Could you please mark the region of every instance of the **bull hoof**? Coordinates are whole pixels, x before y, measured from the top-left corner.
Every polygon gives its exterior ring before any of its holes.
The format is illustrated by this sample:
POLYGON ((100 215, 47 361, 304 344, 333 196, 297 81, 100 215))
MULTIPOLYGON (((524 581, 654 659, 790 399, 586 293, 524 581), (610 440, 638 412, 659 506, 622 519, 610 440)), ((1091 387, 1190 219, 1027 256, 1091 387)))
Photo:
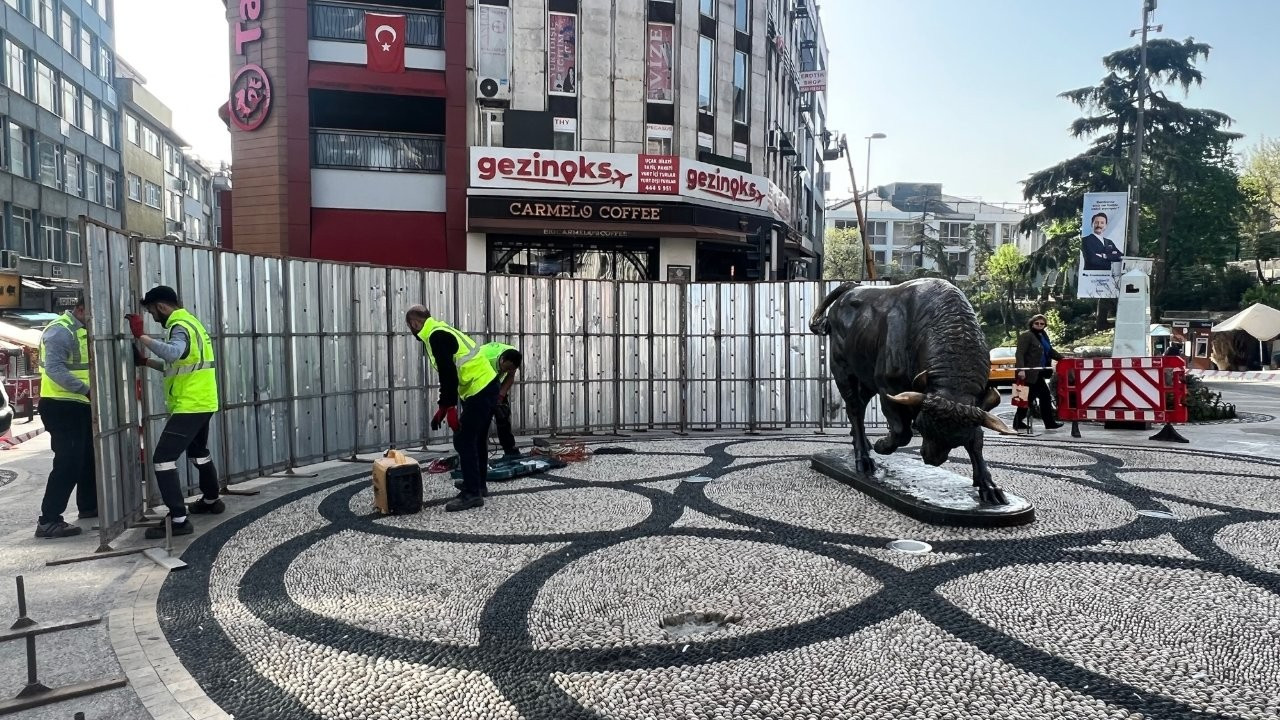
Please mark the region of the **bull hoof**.
POLYGON ((884 437, 877 440, 874 444, 873 449, 877 454, 886 455, 892 454, 900 446, 890 437, 884 437))
POLYGON ((987 505, 1005 505, 1009 504, 1006 496, 1002 490, 995 486, 988 486, 984 487, 979 487, 979 496, 980 504, 987 505))

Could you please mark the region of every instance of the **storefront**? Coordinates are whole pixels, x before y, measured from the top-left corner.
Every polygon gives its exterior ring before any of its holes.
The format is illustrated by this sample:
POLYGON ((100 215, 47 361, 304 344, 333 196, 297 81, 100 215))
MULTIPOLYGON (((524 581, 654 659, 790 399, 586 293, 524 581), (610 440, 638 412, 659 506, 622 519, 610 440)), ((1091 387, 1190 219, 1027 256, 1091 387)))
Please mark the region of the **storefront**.
POLYGON ((472 149, 472 166, 467 215, 469 269, 495 273, 600 279, 683 281, 734 281, 781 277, 787 266, 782 246, 789 229, 781 220, 786 210, 766 179, 678 157, 564 152, 478 147, 472 149))

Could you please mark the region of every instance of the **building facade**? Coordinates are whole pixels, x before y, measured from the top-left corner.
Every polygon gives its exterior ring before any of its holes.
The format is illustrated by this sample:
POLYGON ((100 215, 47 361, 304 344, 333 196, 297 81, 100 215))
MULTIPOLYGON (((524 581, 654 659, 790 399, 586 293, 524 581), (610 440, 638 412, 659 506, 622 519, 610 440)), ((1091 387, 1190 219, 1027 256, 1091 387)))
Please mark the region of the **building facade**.
POLYGON ((186 243, 206 245, 216 244, 215 237, 213 171, 194 155, 187 152, 183 157, 182 179, 179 185, 183 196, 182 225, 178 230, 186 243))
POLYGON ((3 0, 0 4, 0 176, 0 234, 4 250, 0 263, 0 308, 57 311, 74 302, 84 276, 79 217, 83 216, 114 226, 120 225, 120 157, 117 124, 117 97, 112 84, 114 69, 112 0, 3 0))
MULTIPOLYGON (((1006 244, 1014 244, 1024 256, 1044 245, 1043 232, 1023 233, 1017 228, 1027 215, 1025 205, 995 204, 944 194, 941 184, 921 183, 894 183, 872 189, 866 211, 869 243, 881 275, 893 271, 909 273, 916 269, 939 270, 938 253, 922 247, 922 238, 927 238, 926 244, 945 252, 949 263, 958 270, 956 277, 966 277, 975 272, 975 243, 981 241, 993 248, 1006 244)), ((828 229, 858 228, 858 221, 853 199, 833 203, 827 210, 826 220, 828 229)))
POLYGON ((814 241, 823 211, 820 141, 825 110, 825 49, 815 7, 801 0, 702 0, 619 3, 608 0, 385 0, 379 3, 312 0, 306 5, 266 1, 228 6, 233 88, 223 115, 231 128, 236 179, 230 195, 236 248, 283 255, 491 272, 668 278, 736 279, 784 277, 811 272, 814 241))

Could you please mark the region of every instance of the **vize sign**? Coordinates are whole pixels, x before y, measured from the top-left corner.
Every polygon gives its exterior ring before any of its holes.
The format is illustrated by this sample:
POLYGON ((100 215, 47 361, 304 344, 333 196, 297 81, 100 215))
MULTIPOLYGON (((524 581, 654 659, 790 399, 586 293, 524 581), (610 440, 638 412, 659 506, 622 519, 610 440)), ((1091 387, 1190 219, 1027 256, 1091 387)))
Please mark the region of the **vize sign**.
POLYGON ((228 106, 230 120, 242 131, 254 131, 265 122, 269 114, 271 98, 271 82, 266 72, 260 65, 247 62, 249 45, 263 41, 264 32, 261 22, 267 0, 239 0, 237 16, 232 25, 235 55, 246 60, 233 75, 228 106))

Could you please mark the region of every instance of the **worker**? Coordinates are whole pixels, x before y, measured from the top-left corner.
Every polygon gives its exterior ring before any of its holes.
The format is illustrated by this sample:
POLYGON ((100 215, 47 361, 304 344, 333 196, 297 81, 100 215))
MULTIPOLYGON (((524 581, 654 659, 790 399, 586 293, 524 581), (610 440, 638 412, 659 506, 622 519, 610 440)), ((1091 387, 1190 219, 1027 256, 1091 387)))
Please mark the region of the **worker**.
POLYGON ((482 345, 479 352, 493 367, 501 384, 499 388, 495 413, 495 424, 499 440, 504 452, 504 459, 520 458, 521 454, 517 449, 512 427, 509 394, 515 380, 515 376, 522 364, 522 354, 513 346, 495 342, 482 345))
POLYGON ((74 307, 50 323, 43 332, 39 347, 40 393, 39 410, 54 453, 53 466, 47 480, 35 535, 39 538, 59 538, 80 535, 82 528, 64 522, 63 515, 74 487, 80 519, 97 517, 97 500, 95 484, 95 466, 90 409, 89 360, 84 301, 80 299, 74 307))
POLYGON ((458 497, 446 504, 445 510, 449 512, 462 511, 483 506, 487 488, 487 436, 497 401, 500 383, 496 372, 490 362, 480 355, 477 343, 462 332, 433 317, 423 305, 416 305, 406 310, 406 321, 409 328, 423 343, 430 363, 440 376, 441 387, 437 410, 431 422, 433 431, 446 422, 453 432, 453 440, 463 478, 458 497), (458 403, 463 405, 459 414, 458 403))
MULTIPOLYGON (((133 337, 158 358, 134 357, 153 369, 164 372, 165 397, 170 414, 153 453, 155 475, 162 499, 168 508, 174 536, 194 533, 193 525, 187 514, 222 514, 226 506, 219 496, 219 481, 208 446, 209 424, 213 414, 219 409, 214 350, 209 335, 198 319, 183 307, 174 288, 159 285, 145 293, 141 304, 154 320, 162 324, 167 332, 164 340, 144 333, 143 318, 138 315, 127 315, 133 337), (177 461, 183 452, 197 469, 202 497, 187 505, 179 478, 177 461)), ((166 536, 163 526, 146 530, 146 539, 159 539, 166 536)))

